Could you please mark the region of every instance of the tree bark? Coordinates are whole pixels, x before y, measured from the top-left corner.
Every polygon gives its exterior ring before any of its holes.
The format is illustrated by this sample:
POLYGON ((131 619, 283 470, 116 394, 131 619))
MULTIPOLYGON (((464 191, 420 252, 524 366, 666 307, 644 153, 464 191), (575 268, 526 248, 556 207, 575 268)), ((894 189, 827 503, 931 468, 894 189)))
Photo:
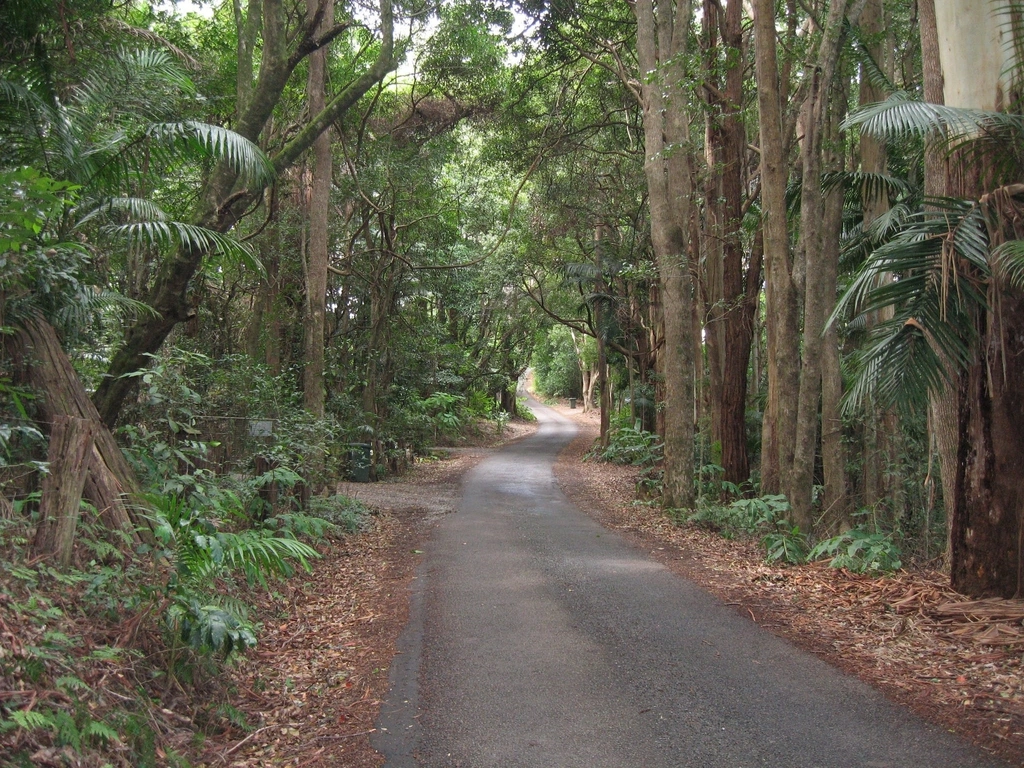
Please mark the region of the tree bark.
MULTIPOLYGON (((850 523, 850 507, 847 477, 847 453, 843 438, 842 402, 843 388, 841 369, 840 343, 836 327, 834 323, 826 329, 822 342, 821 373, 821 445, 824 482, 823 517, 830 530, 849 528, 850 523)), ((836 186, 826 196, 822 246, 827 255, 822 264, 822 291, 833 297, 837 295, 840 245, 843 221, 843 192, 836 186)), ((834 118, 831 122, 831 146, 840 146, 838 131, 839 120, 834 118)), ((843 162, 841 153, 833 151, 832 168, 838 170, 843 162)))
MULTIPOLYGON (((1024 306, 1024 294, 994 267, 988 284, 988 309, 978 315, 975 330, 981 342, 974 362, 964 374, 950 366, 947 385, 933 397, 932 408, 941 461, 944 499, 949 523, 949 556, 952 587, 971 596, 1020 596, 1024 587, 1024 497, 1019 488, 1019 478, 1024 476, 1024 306)), ((999 110, 1005 106, 1007 62, 1002 58, 1008 48, 1001 36, 1006 32, 988 4, 974 0, 957 0, 935 5, 921 0, 921 33, 927 99, 941 98, 947 106, 999 110)), ((1024 203, 1006 194, 983 195, 982 180, 999 183, 976 164, 966 165, 962 154, 944 158, 935 150, 926 154, 928 190, 980 200, 990 223, 990 246, 1007 239, 1020 239, 1019 223, 1024 203)))
POLYGON ((80 513, 82 496, 90 466, 93 443, 93 430, 96 422, 57 414, 51 427, 48 460, 49 470, 43 481, 41 492, 40 517, 33 543, 33 555, 51 558, 62 567, 66 567, 71 561, 75 533, 80 513))
POLYGON ((694 405, 694 342, 691 331, 693 288, 687 256, 687 239, 693 183, 684 64, 693 8, 689 0, 637 0, 633 8, 638 22, 637 35, 638 59, 642 76, 642 94, 645 141, 645 172, 648 184, 653 249, 658 270, 664 330, 664 345, 660 357, 664 383, 664 476, 663 505, 668 508, 691 509, 694 502, 693 465, 694 405))
MULTIPOLYGON (((716 87, 708 90, 707 146, 708 160, 708 182, 705 196, 709 234, 706 254, 709 321, 706 333, 712 414, 712 438, 719 446, 724 480, 738 485, 751 478, 750 460, 746 451, 746 390, 753 335, 753 303, 743 280, 743 253, 739 230, 742 220, 742 159, 747 147, 742 117, 743 87, 742 6, 739 0, 731 0, 726 7, 723 19, 718 3, 705 0, 706 47, 710 57, 717 57, 717 31, 721 26, 722 42, 726 49, 725 86, 719 90, 715 74, 717 62, 709 61, 707 77, 716 87)), ((760 283, 760 270, 750 277, 760 283)))
POLYGON ((754 36, 761 156, 761 191, 765 261, 768 396, 762 424, 761 493, 776 493, 782 490, 782 479, 791 472, 795 445, 799 380, 799 348, 798 298, 793 282, 785 199, 788 176, 788 166, 784 139, 780 81, 776 50, 775 3, 771 0, 753 0, 754 36))
POLYGON ((814 521, 813 496, 814 471, 817 452, 821 387, 823 337, 826 319, 835 302, 835 285, 828 285, 829 266, 825 262, 837 257, 837 253, 827 252, 823 245, 825 208, 822 192, 823 143, 828 124, 834 73, 838 60, 846 6, 845 0, 833 0, 819 46, 815 66, 805 75, 809 84, 801 115, 803 134, 801 145, 801 162, 802 170, 800 239, 805 267, 804 290, 804 321, 798 409, 792 469, 785 484, 785 492, 792 506, 792 521, 805 531, 811 531, 814 521))
POLYGON ((84 494, 98 510, 108 527, 125 532, 134 542, 150 538, 148 520, 137 512, 142 502, 136 478, 110 431, 105 427, 61 345, 54 329, 43 318, 31 317, 26 319, 13 338, 12 357, 17 360, 26 380, 42 397, 37 401, 38 417, 44 428, 61 417, 83 420, 92 424, 92 446, 84 494))
MULTIPOLYGON (((594 303, 593 310, 595 339, 597 348, 597 373, 600 413, 598 442, 602 449, 608 448, 610 436, 610 418, 612 407, 608 360, 607 339, 608 323, 605 317, 605 306, 600 298, 594 303)), ((599 225, 595 228, 594 243, 594 253, 598 276, 594 291, 598 297, 605 295, 607 290, 604 280, 603 249, 604 225, 599 225)))
MULTIPOLYGON (((893 459, 896 424, 895 414, 888 409, 876 419, 865 421, 862 451, 862 472, 863 506, 875 509, 891 497, 886 469, 893 459)), ((878 66, 888 74, 892 63, 892 56, 887 54, 879 37, 884 28, 884 9, 881 0, 867 0, 860 18, 860 27, 869 38, 868 50, 878 66)), ((863 133, 860 137, 860 163, 863 173, 884 174, 887 169, 887 157, 884 140, 863 133)), ((889 210, 888 195, 879 186, 867 186, 862 192, 863 228, 867 229, 873 222, 889 210)), ((859 105, 863 106, 884 100, 886 94, 871 82, 866 66, 861 66, 859 105)), ((892 317, 892 307, 870 314, 867 319, 868 328, 892 317)))
MULTIPOLYGON (((325 130, 314 141, 308 203, 309 233, 306 265, 303 387, 305 408, 314 415, 323 418, 325 405, 324 370, 325 346, 325 319, 329 253, 329 236, 328 217, 333 169, 330 130, 325 130)), ((325 108, 326 64, 326 51, 322 48, 310 54, 307 87, 308 108, 311 115, 319 114, 325 108)), ((320 29, 329 29, 333 24, 334 15, 333 0, 326 0, 320 29)), ((320 0, 307 0, 307 14, 311 16, 316 13, 320 0)))

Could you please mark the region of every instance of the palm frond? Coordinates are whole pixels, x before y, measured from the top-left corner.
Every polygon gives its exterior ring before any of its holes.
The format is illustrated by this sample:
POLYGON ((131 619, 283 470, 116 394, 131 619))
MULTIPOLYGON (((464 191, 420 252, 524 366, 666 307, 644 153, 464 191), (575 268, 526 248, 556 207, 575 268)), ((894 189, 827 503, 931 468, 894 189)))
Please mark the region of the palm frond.
POLYGON ((9 105, 15 105, 22 109, 32 109, 41 110, 46 108, 47 104, 30 86, 23 78, 21 82, 15 81, 5 77, 0 77, 0 102, 9 105))
POLYGON ((76 227, 79 227, 93 220, 114 214, 119 212, 132 220, 168 222, 169 217, 156 203, 149 199, 133 197, 114 197, 103 200, 78 219, 76 227))
POLYGON ((265 536, 251 530, 238 533, 230 533, 222 532, 217 534, 223 554, 224 563, 229 567, 242 571, 250 582, 258 581, 263 582, 267 574, 289 576, 293 571, 290 561, 295 561, 305 570, 310 571, 309 561, 320 556, 312 547, 297 540, 289 538, 265 536))
POLYGON ((66 121, 62 119, 45 79, 32 70, 19 70, 7 71, 0 79, 0 125, 3 135, 0 151, 6 165, 32 165, 39 167, 47 165, 44 159, 50 145, 60 142, 66 129, 66 121))
POLYGON ((193 71, 198 71, 202 68, 200 62, 166 38, 150 30, 133 26, 117 18, 104 17, 99 20, 102 26, 111 28, 119 33, 128 35, 144 41, 149 44, 170 52, 187 68, 193 71))
POLYGON ((274 177, 273 167, 269 159, 258 146, 231 130, 218 126, 189 120, 175 123, 158 123, 150 126, 146 132, 152 139, 172 143, 178 143, 185 147, 199 150, 208 155, 225 161, 235 170, 257 183, 269 183, 274 177))
POLYGON ((919 409, 927 400, 927 393, 941 387, 945 379, 944 369, 940 359, 928 343, 920 329, 913 323, 906 323, 892 330, 863 351, 859 373, 845 399, 844 406, 848 413, 872 403, 884 408, 897 407, 907 410, 919 409))
POLYGON ((87 326, 99 313, 113 316, 123 320, 127 318, 143 315, 157 315, 156 310, 143 302, 129 298, 116 291, 85 286, 81 286, 73 301, 69 301, 59 308, 54 319, 65 329, 74 329, 87 326))
POLYGON ((195 87, 188 75, 167 51, 152 48, 136 49, 120 48, 113 58, 115 66, 93 68, 76 92, 75 105, 79 111, 102 117, 107 113, 111 104, 124 104, 126 98, 131 98, 131 106, 138 109, 141 116, 155 116, 166 104, 166 99, 158 98, 162 94, 194 93, 195 87))
POLYGON ((846 33, 850 36, 855 60, 862 66, 864 74, 872 85, 885 93, 891 94, 897 90, 894 84, 875 59, 862 37, 862 30, 857 26, 851 24, 847 21, 844 25, 846 33))
POLYGON ((951 371, 968 365, 976 338, 972 318, 987 309, 986 282, 989 272, 988 235, 981 209, 971 201, 947 198, 929 200, 929 209, 910 215, 901 212, 902 223, 895 235, 872 251, 840 300, 828 322, 832 323, 852 310, 855 317, 890 317, 869 330, 868 340, 856 357, 857 374, 846 401, 847 410, 863 406, 870 402, 907 409, 918 408, 927 401, 928 393, 940 390, 951 371))
POLYGON ((907 204, 899 203, 891 207, 876 218, 868 227, 869 236, 877 243, 885 242, 899 232, 906 224, 912 214, 911 208, 907 204))
POLYGON ((865 197, 876 197, 887 196, 891 198, 897 198, 913 194, 913 187, 906 180, 888 174, 857 171, 826 172, 822 178, 822 188, 826 193, 838 187, 855 190, 865 197))
POLYGON ((561 270, 563 276, 568 284, 591 284, 600 280, 604 274, 601 268, 596 264, 589 262, 567 262, 562 265, 561 270))
POLYGON ((1024 291, 1024 240, 1009 240, 997 247, 993 252, 991 256, 993 271, 1004 277, 1009 284, 1024 291))
POLYGON ((115 236, 125 237, 131 245, 138 246, 177 247, 204 251, 211 254, 218 253, 237 259, 248 268, 260 274, 265 274, 265 269, 248 244, 242 242, 231 236, 196 225, 173 221, 142 221, 104 227, 104 231, 115 236))
POLYGON ((852 113, 842 124, 843 131, 857 126, 864 133, 881 138, 913 136, 934 136, 945 137, 949 141, 967 138, 999 127, 1019 132, 1022 124, 1018 116, 975 109, 958 108, 924 102, 914 99, 905 92, 897 92, 882 102, 866 106, 852 113))

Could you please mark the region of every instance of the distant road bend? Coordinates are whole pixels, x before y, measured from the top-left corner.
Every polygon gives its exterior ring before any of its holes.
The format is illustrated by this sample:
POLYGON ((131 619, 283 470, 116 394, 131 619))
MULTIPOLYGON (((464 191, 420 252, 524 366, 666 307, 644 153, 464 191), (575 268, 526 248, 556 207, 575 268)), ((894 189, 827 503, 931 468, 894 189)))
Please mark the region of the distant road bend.
POLYGON ((572 422, 533 402, 540 425, 538 432, 485 460, 466 477, 460 511, 441 520, 433 534, 413 588, 410 620, 391 671, 392 689, 383 706, 374 746, 385 755, 387 768, 751 768, 762 765, 783 768, 993 768, 1004 765, 886 701, 880 694, 763 630, 631 546, 574 508, 556 487, 551 464, 576 431, 572 422))

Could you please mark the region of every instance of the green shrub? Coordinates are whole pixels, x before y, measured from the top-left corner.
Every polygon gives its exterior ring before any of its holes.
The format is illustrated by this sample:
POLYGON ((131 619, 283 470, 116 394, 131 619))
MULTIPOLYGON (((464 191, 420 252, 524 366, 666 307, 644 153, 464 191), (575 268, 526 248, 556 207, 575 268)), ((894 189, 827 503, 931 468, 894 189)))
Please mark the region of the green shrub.
POLYGON ((265 584, 268 576, 290 576, 294 571, 293 562, 309 572, 309 561, 320 556, 309 546, 288 535, 274 535, 274 529, 253 529, 236 532, 219 530, 213 521, 191 508, 179 496, 149 496, 156 537, 162 547, 157 553, 159 559, 169 562, 174 567, 165 584, 167 603, 164 620, 172 646, 179 640, 200 654, 219 653, 225 657, 256 644, 255 630, 248 621, 246 607, 231 597, 226 585, 235 574, 242 575, 248 582, 265 584))
POLYGON ((359 500, 338 494, 327 497, 314 497, 310 499, 307 511, 307 516, 325 521, 343 533, 353 533, 362 529, 373 512, 359 500))
POLYGON ((777 520, 776 525, 776 530, 764 535, 761 540, 766 552, 766 561, 771 563, 782 562, 787 564, 796 565, 806 563, 808 556, 808 544, 806 535, 801 532, 798 526, 792 525, 785 520, 777 520))
POLYGON ((608 445, 605 449, 595 448, 589 455, 614 463, 638 466, 652 466, 661 461, 663 446, 658 435, 637 427, 619 427, 609 431, 608 445))
POLYGON ((784 495, 766 495, 761 497, 746 499, 738 499, 727 505, 712 503, 704 504, 693 514, 687 518, 687 522, 705 525, 733 535, 739 533, 752 534, 763 533, 767 530, 773 530, 779 521, 783 521, 790 508, 789 502, 784 495))
POLYGON ((831 538, 821 541, 809 552, 808 559, 813 560, 831 558, 830 566, 834 568, 842 568, 859 573, 882 573, 895 571, 902 567, 901 550, 894 540, 894 535, 868 531, 862 528, 855 528, 831 538))

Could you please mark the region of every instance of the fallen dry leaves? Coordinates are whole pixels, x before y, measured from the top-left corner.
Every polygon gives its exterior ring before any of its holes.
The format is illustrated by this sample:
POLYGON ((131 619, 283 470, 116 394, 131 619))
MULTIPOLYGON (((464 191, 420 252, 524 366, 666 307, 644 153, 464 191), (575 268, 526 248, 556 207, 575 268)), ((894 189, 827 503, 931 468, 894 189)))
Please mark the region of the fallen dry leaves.
POLYGON ((394 641, 404 619, 405 591, 421 514, 379 514, 365 531, 326 548, 312 575, 275 586, 275 592, 261 595, 258 608, 264 624, 259 647, 242 660, 233 672, 238 695, 233 703, 245 716, 251 732, 234 731, 206 744, 202 763, 209 765, 242 766, 370 766, 379 764, 367 742, 387 683, 387 669, 394 652, 394 641))

